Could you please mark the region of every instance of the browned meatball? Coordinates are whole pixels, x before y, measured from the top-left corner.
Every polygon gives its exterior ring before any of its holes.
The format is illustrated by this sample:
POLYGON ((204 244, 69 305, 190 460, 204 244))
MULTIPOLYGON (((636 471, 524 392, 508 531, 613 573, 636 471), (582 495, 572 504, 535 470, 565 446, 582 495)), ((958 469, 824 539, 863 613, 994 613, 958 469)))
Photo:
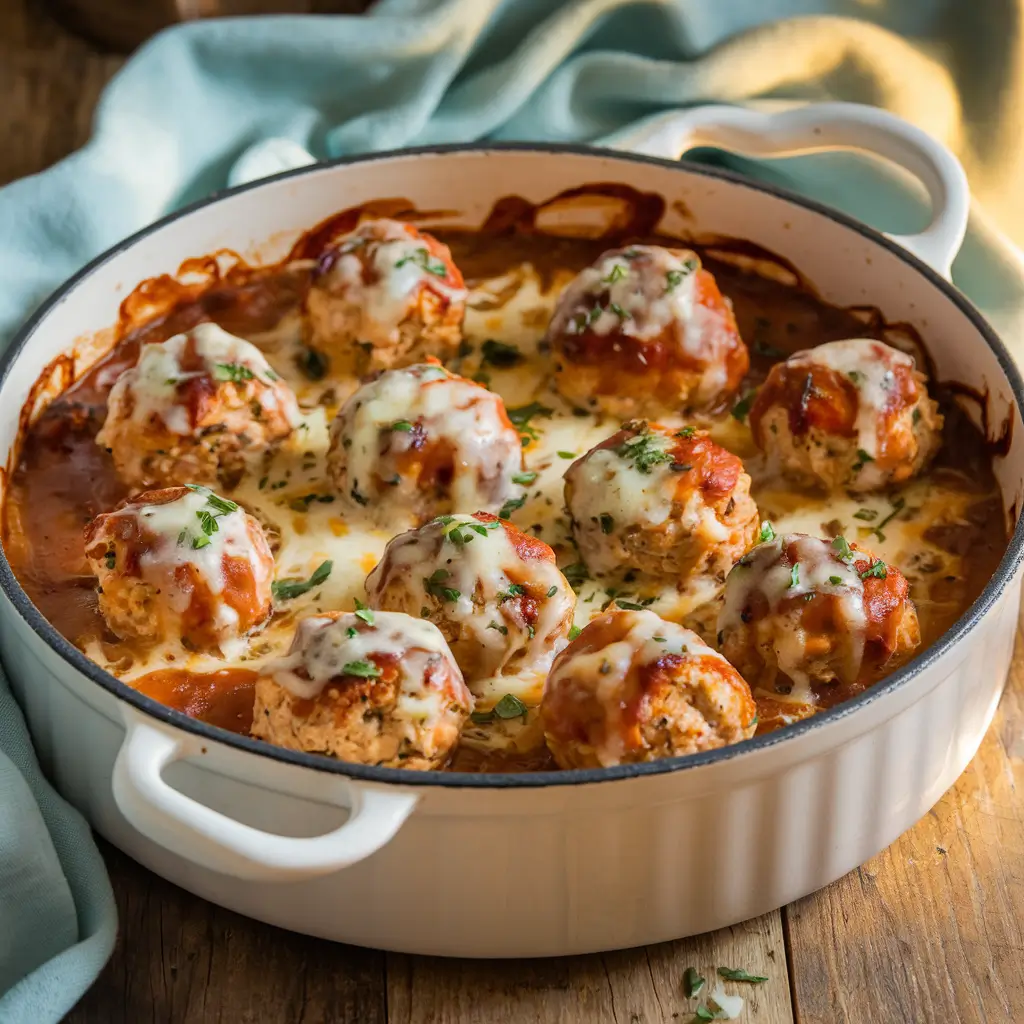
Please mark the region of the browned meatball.
POLYGON ((203 487, 178 487, 146 492, 95 518, 85 530, 85 551, 99 584, 99 608, 111 630, 122 638, 154 642, 179 640, 193 648, 222 651, 227 657, 242 652, 245 637, 262 626, 271 613, 274 562, 261 525, 238 506, 203 487))
POLYGON ((756 708, 747 683, 724 657, 705 645, 697 635, 648 611, 614 611, 591 621, 556 659, 545 687, 541 711, 547 745, 561 768, 588 768, 649 761, 714 749, 752 737, 756 726, 756 708))
POLYGON ((332 425, 328 467, 337 492, 353 503, 369 507, 378 519, 393 520, 399 515, 410 515, 420 523, 436 515, 469 509, 496 510, 523 491, 512 479, 523 470, 522 447, 519 432, 510 423, 501 398, 480 385, 448 372, 435 362, 388 371, 361 387, 342 407, 332 425))
POLYGON ((513 691, 493 678, 519 677, 514 695, 534 704, 538 703, 543 679, 572 624, 576 596, 556 565, 553 552, 547 544, 486 513, 443 516, 422 527, 396 536, 389 544, 380 563, 365 582, 371 606, 429 618, 445 635, 473 693, 484 701, 513 691))
POLYGON ((577 276, 560 297, 546 335, 555 353, 555 383, 561 393, 574 405, 603 411, 620 418, 667 414, 719 405, 736 391, 749 366, 749 354, 739 334, 730 304, 722 297, 714 279, 692 251, 637 245, 607 252, 577 276))
POLYGON ((445 359, 455 354, 462 339, 462 327, 467 291, 446 245, 409 224, 389 219, 366 220, 353 232, 337 240, 320 258, 305 304, 310 345, 328 355, 335 372, 359 375, 412 364, 432 355, 445 359))
POLYGON ((288 655, 264 667, 256 685, 252 734, 282 747, 324 754, 355 763, 423 770, 444 766, 454 749, 474 702, 443 636, 432 623, 399 613, 363 611, 333 612, 301 619, 288 655))
POLYGON ((291 433, 301 418, 293 392, 276 374, 256 347, 208 322, 160 343, 142 345, 137 364, 121 373, 109 395, 106 421, 95 440, 111 452, 120 478, 135 488, 193 483, 236 485, 243 472, 247 457, 258 456, 291 433))
POLYGON ((909 655, 921 643, 918 619, 906 579, 898 569, 848 544, 841 536, 832 541, 792 533, 758 545, 738 562, 728 577, 718 625, 721 650, 752 685, 797 704, 814 704, 821 686, 841 685, 848 697, 876 679, 882 671, 909 655))
POLYGON ((903 482, 922 471, 940 447, 943 418, 927 392, 925 375, 916 370, 912 357, 872 339, 853 339, 825 344, 797 353, 772 368, 752 407, 749 420, 756 443, 785 475, 798 483, 828 490, 847 488, 861 493, 903 482))
POLYGON ((641 421, 631 423, 573 463, 565 477, 565 500, 572 519, 574 537, 584 562, 594 575, 615 576, 634 569, 661 580, 680 580, 699 575, 723 580, 729 568, 754 542, 758 527, 758 510, 749 492, 751 482, 739 458, 712 442, 706 432, 690 427, 671 429, 641 421))

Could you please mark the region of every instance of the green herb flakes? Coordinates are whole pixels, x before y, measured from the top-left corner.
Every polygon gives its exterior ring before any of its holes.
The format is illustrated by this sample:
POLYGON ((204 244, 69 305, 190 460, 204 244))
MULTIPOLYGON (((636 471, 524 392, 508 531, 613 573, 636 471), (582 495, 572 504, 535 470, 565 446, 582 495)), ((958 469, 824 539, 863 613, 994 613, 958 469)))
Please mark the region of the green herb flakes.
POLYGON ((332 572, 333 564, 332 560, 326 560, 318 566, 307 580, 290 579, 276 580, 272 583, 272 592, 274 600, 290 600, 303 595, 325 582, 332 572))

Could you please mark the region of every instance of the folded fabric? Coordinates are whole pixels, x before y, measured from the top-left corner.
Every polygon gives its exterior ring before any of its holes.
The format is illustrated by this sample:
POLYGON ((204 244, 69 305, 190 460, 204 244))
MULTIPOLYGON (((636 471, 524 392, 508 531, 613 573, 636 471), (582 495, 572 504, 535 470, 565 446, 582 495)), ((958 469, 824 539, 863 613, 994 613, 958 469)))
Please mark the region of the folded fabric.
MULTIPOLYGON (((416 144, 493 139, 539 139, 623 143, 634 122, 660 111, 714 100, 843 98, 883 104, 938 136, 960 155, 989 214, 976 216, 954 277, 1010 339, 1019 336, 1024 298, 1019 256, 991 227, 993 220, 1018 241, 1024 237, 1024 195, 1014 186, 1024 160, 1019 77, 1015 73, 1021 23, 1012 0, 927 0, 887 5, 855 0, 733 0, 726 4, 676 0, 381 0, 367 17, 275 17, 197 22, 163 33, 141 49, 110 84, 97 109, 93 138, 87 146, 48 171, 0 189, 0 345, 51 290, 96 254, 154 219, 237 178, 299 161, 416 144)), ((116 913, 101 862, 82 819, 56 797, 38 771, 20 715, 0 680, 0 990, 0 1022, 46 1022, 65 1013, 95 977, 112 948, 116 913)), ((835 154, 759 164, 716 153, 699 155, 796 188, 888 230, 912 230, 924 217, 918 193, 874 164, 835 154)))

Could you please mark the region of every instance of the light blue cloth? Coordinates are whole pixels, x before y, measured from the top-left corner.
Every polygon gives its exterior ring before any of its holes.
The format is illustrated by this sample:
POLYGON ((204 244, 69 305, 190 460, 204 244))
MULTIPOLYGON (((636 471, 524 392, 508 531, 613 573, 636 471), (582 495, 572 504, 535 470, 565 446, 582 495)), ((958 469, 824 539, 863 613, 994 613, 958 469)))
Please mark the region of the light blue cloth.
MULTIPOLYGON (((195 23, 166 32, 144 46, 107 88, 97 111, 94 136, 86 147, 46 172, 0 189, 0 342, 5 342, 36 304, 87 260, 156 217, 225 185, 235 164, 267 137, 283 137, 321 157, 415 144, 482 139, 603 140, 659 110, 709 101, 740 102, 749 98, 841 98, 880 103, 911 119, 957 149, 991 215, 1018 239, 1024 238, 1024 190, 1016 189, 1024 154, 1019 87, 1014 76, 1021 19, 1011 11, 1023 0, 902 0, 898 5, 852 0, 382 0, 368 17, 287 17, 195 23)), ((23 977, 0 1001, 0 1023, 38 1024, 59 1018, 91 983, 111 950, 116 925, 113 901, 100 861, 81 819, 57 799, 38 773, 20 717, 4 688, 0 703, 0 989, 23 977)), ((758 164, 705 154, 830 202, 886 230, 913 230, 923 219, 920 201, 875 166, 834 155, 758 164)), ((1019 334, 1024 295, 1017 255, 977 219, 955 270, 957 281, 1011 338, 1019 334)))

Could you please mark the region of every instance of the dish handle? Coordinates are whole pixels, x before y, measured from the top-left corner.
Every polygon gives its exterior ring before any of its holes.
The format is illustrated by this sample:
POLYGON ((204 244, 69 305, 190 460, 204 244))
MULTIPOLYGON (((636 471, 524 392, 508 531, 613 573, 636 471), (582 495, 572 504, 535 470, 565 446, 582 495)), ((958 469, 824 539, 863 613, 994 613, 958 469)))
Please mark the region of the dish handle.
POLYGON ((346 797, 349 813, 346 822, 332 832, 312 837, 292 837, 266 832, 230 818, 171 787, 162 776, 171 763, 201 752, 202 740, 151 722, 133 709, 125 707, 126 734, 113 767, 113 796, 121 813, 135 829, 163 848, 198 865, 248 881, 293 881, 333 873, 368 857, 390 841, 414 809, 419 797, 407 792, 381 790, 348 783, 346 797))
POLYGON ((755 157, 778 157, 841 149, 866 152, 883 158, 907 170, 924 185, 931 203, 931 221, 923 231, 909 235, 887 234, 888 238, 912 253, 948 280, 953 260, 965 237, 971 197, 965 172, 954 154, 929 134, 890 112, 868 105, 836 102, 814 104, 775 113, 724 105, 702 106, 663 114, 617 142, 617 146, 633 152, 676 160, 687 150, 699 146, 713 146, 755 157))

